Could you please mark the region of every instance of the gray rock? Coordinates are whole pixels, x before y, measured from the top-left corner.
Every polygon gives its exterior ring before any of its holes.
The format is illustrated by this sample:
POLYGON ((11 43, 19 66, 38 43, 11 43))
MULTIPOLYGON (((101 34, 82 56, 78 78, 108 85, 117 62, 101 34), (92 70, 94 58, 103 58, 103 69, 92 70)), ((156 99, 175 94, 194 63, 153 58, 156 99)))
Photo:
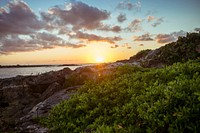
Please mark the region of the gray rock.
POLYGON ((148 53, 144 58, 145 60, 149 59, 153 59, 155 55, 157 55, 160 51, 160 49, 154 49, 156 50, 152 50, 148 52, 148 53))
POLYGON ((0 115, 0 129, 3 131, 7 131, 14 127, 14 125, 18 123, 20 117, 24 116, 26 114, 38 103, 43 100, 52 95, 56 92, 62 89, 62 84, 63 84, 65 80, 65 76, 71 74, 72 72, 69 68, 65 68, 65 69, 55 72, 50 72, 39 75, 33 76, 18 76, 13 78, 1 79, 0 82, 0 115))
MULTIPOLYGON (((40 102, 35 106, 34 106, 28 114, 20 118, 20 125, 18 125, 17 130, 19 130, 19 132, 23 132, 25 131, 37 133, 37 132, 41 132, 45 133, 48 132, 48 129, 43 127, 40 125, 34 123, 33 121, 34 119, 39 117, 43 117, 47 116, 50 110, 56 105, 62 101, 65 100, 69 99, 71 96, 75 94, 76 93, 68 93, 68 90, 72 90, 73 88, 72 87, 65 89, 58 92, 54 94, 45 100, 41 102, 40 102)), ((77 87, 74 88, 75 89, 77 89, 77 87)))
POLYGON ((60 83, 55 82, 49 86, 42 94, 42 100, 44 100, 49 97, 53 95, 54 93, 59 91, 60 90, 64 88, 59 84, 60 83))

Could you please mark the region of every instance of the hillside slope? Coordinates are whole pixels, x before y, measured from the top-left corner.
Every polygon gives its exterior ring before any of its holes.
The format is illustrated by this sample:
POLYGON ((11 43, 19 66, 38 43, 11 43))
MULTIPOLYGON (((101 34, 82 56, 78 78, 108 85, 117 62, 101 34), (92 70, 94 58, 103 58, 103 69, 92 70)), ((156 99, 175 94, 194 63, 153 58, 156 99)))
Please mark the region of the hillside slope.
POLYGON ((47 126, 51 132, 62 132, 75 133, 84 132, 111 133, 118 132, 122 133, 141 132, 153 132, 157 133, 176 132, 198 132, 200 125, 200 92, 200 60, 196 60, 183 63, 178 63, 171 66, 159 69, 160 68, 145 68, 130 66, 124 66, 120 67, 114 72, 103 79, 103 80, 90 82, 86 83, 83 87, 78 90, 78 93, 69 100, 63 102, 54 108, 48 118, 40 119, 40 122, 47 126))
POLYGON ((154 50, 148 50, 150 49, 140 51, 135 55, 126 60, 119 61, 119 62, 128 63, 137 63, 144 67, 161 67, 167 65, 171 65, 176 62, 185 62, 192 59, 196 59, 200 57, 200 33, 187 33, 186 37, 179 37, 177 41, 167 44, 166 45, 154 50))

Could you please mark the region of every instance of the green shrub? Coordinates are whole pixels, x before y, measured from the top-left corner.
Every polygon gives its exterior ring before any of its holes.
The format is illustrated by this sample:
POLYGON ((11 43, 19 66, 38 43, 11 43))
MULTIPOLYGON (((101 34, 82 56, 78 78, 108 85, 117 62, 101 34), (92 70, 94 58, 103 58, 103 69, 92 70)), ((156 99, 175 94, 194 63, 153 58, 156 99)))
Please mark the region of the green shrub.
POLYGON ((175 42, 170 43, 160 48, 159 47, 159 52, 153 58, 153 60, 159 60, 157 61, 162 62, 168 65, 171 65, 176 62, 185 62, 192 59, 198 59, 196 58, 200 57, 200 53, 197 51, 197 47, 199 47, 200 41, 200 34, 196 33, 187 33, 187 36, 185 37, 179 37, 177 41, 175 42))
POLYGON ((156 68, 149 69, 127 66, 122 67, 116 70, 117 77, 111 79, 107 78, 100 82, 87 82, 69 101, 64 101, 54 108, 48 118, 44 119, 42 123, 47 125, 51 132, 95 132, 99 133, 116 132, 122 133, 131 132, 156 132, 160 133, 169 132, 198 132, 200 128, 200 72, 200 65, 199 61, 190 61, 186 63, 177 63, 171 66, 160 69, 154 69, 156 68), (130 70, 132 71, 125 71, 130 70))
POLYGON ((89 80, 87 76, 78 74, 79 73, 71 73, 73 74, 69 75, 70 76, 66 78, 64 85, 64 87, 67 87, 65 88, 79 85, 83 85, 87 80, 89 80))
POLYGON ((187 33, 186 37, 179 37, 177 41, 175 42, 169 43, 164 46, 160 47, 156 52, 154 52, 148 49, 147 50, 143 50, 139 52, 135 55, 129 58, 131 59, 125 61, 127 62, 140 61, 142 66, 145 67, 150 67, 155 66, 160 64, 167 65, 172 65, 173 63, 180 62, 185 62, 189 60, 191 60, 198 59, 200 56, 200 51, 199 53, 200 45, 200 34, 198 33, 187 33), (151 54, 151 56, 146 59, 145 58, 150 52, 151 54))

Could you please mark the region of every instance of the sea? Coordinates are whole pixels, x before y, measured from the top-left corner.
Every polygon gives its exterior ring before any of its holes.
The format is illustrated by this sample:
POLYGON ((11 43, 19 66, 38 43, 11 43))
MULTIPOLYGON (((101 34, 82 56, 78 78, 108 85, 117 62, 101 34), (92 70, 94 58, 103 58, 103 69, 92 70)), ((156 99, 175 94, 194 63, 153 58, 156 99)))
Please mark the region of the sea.
POLYGON ((0 68, 0 79, 15 77, 19 75, 23 76, 30 75, 36 75, 52 71, 56 71, 61 70, 68 67, 69 68, 72 70, 74 70, 79 67, 83 67, 79 65, 76 66, 46 66, 42 67, 44 66, 36 67, 18 67, 14 68, 16 67, 12 68, 0 68))

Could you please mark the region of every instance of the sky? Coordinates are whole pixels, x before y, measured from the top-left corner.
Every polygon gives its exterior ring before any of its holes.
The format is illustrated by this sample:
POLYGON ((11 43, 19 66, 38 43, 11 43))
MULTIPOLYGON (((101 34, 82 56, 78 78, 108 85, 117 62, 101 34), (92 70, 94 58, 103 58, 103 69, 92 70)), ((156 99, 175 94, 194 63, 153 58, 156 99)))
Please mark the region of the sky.
POLYGON ((155 49, 177 40, 178 36, 185 36, 187 32, 196 32, 200 30, 200 19, 199 15, 200 11, 200 0, 78 0, 6 0, 0 0, 0 65, 33 64, 51 64, 84 63, 109 62, 113 62, 118 60, 127 59, 143 49, 155 49))

